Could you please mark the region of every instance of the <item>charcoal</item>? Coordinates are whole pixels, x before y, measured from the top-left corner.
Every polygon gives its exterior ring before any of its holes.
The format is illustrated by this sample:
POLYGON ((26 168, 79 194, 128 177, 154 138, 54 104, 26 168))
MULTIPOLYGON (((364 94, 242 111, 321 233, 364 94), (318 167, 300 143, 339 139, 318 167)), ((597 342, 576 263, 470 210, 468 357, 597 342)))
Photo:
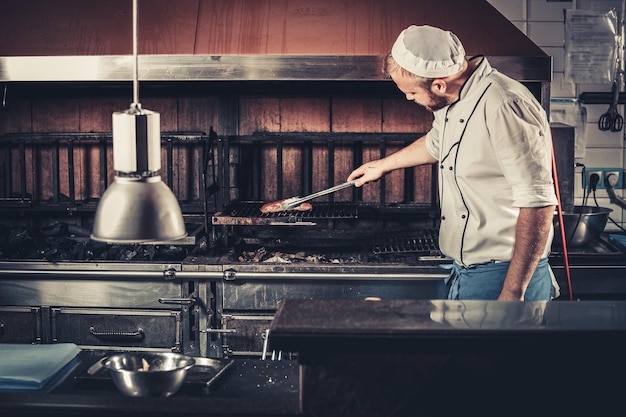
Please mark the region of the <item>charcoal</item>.
POLYGON ((134 260, 136 257, 138 253, 135 247, 131 246, 125 246, 120 248, 119 252, 116 258, 116 260, 128 262, 134 260))
POLYGON ((90 241, 85 244, 85 253, 84 255, 86 260, 111 260, 116 258, 111 255, 111 245, 101 242, 90 241))
POLYGON ((30 236, 27 229, 23 227, 15 227, 10 229, 9 233, 7 238, 9 245, 19 245, 30 239, 30 236))
POLYGON ((149 261, 153 260, 155 255, 156 251, 155 247, 151 245, 142 245, 144 246, 139 246, 136 250, 136 255, 134 259, 136 261, 149 261))
POLYGON ((75 225, 69 224, 68 227, 68 233, 73 236, 84 237, 89 237, 91 234, 91 230, 75 225))
POLYGON ((75 245, 75 241, 67 236, 51 236, 53 237, 48 237, 44 239, 45 246, 54 249, 66 249, 64 250, 71 249, 75 245))
POLYGON ((187 251, 184 247, 180 246, 170 245, 166 245, 164 246, 158 246, 154 249, 156 249, 155 259, 162 260, 171 260, 173 261, 183 259, 187 255, 187 251))
POLYGON ((196 243, 196 244, 189 255, 196 256, 201 256, 206 255, 208 254, 209 246, 206 236, 202 236, 196 243))
POLYGON ((68 225, 65 223, 56 221, 52 221, 47 224, 42 225, 40 229, 40 234, 47 237, 58 236, 67 236, 68 225))

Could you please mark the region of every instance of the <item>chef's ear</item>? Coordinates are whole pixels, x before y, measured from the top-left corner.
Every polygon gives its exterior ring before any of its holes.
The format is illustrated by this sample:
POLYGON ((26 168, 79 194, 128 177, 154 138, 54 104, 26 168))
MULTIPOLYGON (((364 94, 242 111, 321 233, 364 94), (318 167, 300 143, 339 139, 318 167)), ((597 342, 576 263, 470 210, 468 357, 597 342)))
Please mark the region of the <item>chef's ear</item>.
POLYGON ((445 80, 440 78, 439 78, 432 80, 431 86, 431 90, 433 93, 442 94, 446 92, 447 84, 445 80))

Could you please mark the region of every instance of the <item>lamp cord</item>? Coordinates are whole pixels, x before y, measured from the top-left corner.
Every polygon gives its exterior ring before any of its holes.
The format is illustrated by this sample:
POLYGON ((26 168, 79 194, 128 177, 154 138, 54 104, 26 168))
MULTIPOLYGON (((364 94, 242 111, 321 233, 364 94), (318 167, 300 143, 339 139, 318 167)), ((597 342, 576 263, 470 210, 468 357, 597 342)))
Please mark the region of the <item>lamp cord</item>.
POLYGON ((138 32, 137 28, 138 0, 133 0, 133 65, 133 104, 137 107, 139 106, 138 65, 138 32))

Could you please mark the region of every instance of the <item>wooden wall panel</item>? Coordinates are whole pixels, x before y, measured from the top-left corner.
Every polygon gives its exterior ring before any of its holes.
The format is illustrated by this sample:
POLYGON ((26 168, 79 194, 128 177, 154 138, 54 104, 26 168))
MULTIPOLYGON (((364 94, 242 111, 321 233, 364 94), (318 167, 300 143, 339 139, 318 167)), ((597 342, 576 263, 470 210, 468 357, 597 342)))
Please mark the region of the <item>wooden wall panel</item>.
POLYGON ((154 98, 146 98, 140 99, 141 105, 144 110, 148 110, 160 113, 160 126, 161 132, 174 132, 178 131, 178 124, 177 126, 178 119, 177 115, 178 107, 178 101, 176 97, 154 98))
POLYGON ((180 97, 178 100, 178 108, 176 113, 178 130, 180 131, 209 133, 211 127, 217 130, 218 110, 217 98, 207 97, 180 97))
MULTIPOLYGON (((201 198, 202 173, 207 167, 201 165, 203 158, 202 147, 180 144, 174 151, 173 161, 175 169, 178 173, 176 177, 177 181, 173 188, 177 190, 177 195, 184 200, 197 200, 201 198)), ((178 99, 177 118, 178 132, 197 132, 209 134, 211 127, 217 130, 218 108, 217 99, 202 97, 182 97, 178 99)), ((163 166, 167 166, 164 161, 163 166)))
MULTIPOLYGON (((429 24, 452 30, 461 38, 468 54, 545 56, 544 52, 485 0, 351 0, 202 0, 151 0, 139 2, 138 24, 139 54, 385 54, 399 33, 410 24, 429 24)), ((127 0, 88 1, 80 0, 3 0, 0 4, 0 56, 23 55, 119 55, 132 53, 132 2, 127 0)))
MULTIPOLYGON (((45 133, 77 132, 79 128, 79 99, 35 99, 32 105, 33 131, 45 133)), ((54 193, 52 179, 54 153, 52 146, 40 146, 33 149, 33 163, 32 170, 27 170, 27 178, 32 172, 32 177, 27 180, 34 198, 39 201, 46 200, 52 198, 54 193)), ((60 193, 66 196, 70 196, 69 162, 67 147, 61 147, 59 151, 60 183, 59 182, 60 193)), ((74 184, 74 189, 81 189, 81 183, 84 179, 82 175, 76 173, 74 184)))
POLYGON ((34 132, 75 132, 79 131, 79 99, 34 99, 32 105, 32 124, 34 132))
MULTIPOLYGON (((114 180, 114 172, 112 142, 108 142, 106 155, 107 169, 106 181, 100 174, 100 143, 83 143, 75 151, 75 168, 84 181, 78 189, 76 199, 81 200, 88 198, 99 198, 102 193, 102 185, 107 186, 114 180)), ((127 98, 80 98, 79 131, 87 133, 100 133, 111 134, 113 113, 126 111, 130 106, 130 102, 127 98)))
MULTIPOLYGON (((422 107, 412 102, 402 99, 385 99, 383 102, 383 132, 392 132, 415 133, 416 139, 431 128, 432 124, 433 115, 422 107)), ((431 203, 433 182, 431 166, 423 166, 414 168, 414 201, 421 203, 431 203)), ((386 176, 385 180, 387 183, 400 181, 400 178, 404 176, 404 172, 400 171, 396 171, 386 176)), ((392 152, 395 150, 391 149, 388 151, 392 152)))
MULTIPOLYGON (((422 0, 320 0, 313 2, 306 0, 203 0, 200 4, 197 22, 188 22, 197 26, 193 52, 202 54, 383 54, 387 52, 401 30, 412 24, 428 24, 443 27, 456 33, 463 41, 468 54, 507 55, 545 55, 542 51, 520 31, 485 0, 441 0, 437 2, 422 0)), ((169 34, 171 25, 162 13, 157 26, 167 26, 160 31, 169 34)), ((154 9, 163 8, 159 1, 154 9)), ((154 33, 154 40, 160 34, 154 33)))
POLYGON ((242 135, 251 135, 257 132, 278 132, 282 129, 280 125, 281 119, 281 115, 280 111, 281 101, 279 98, 244 98, 240 99, 239 120, 239 133, 242 135))
MULTIPOLYGON (((283 98, 281 101, 281 132, 326 132, 330 130, 330 100, 326 98, 283 98)), ((292 146, 286 145, 283 149, 283 192, 282 196, 287 197, 303 194, 303 156, 297 146, 292 146)), ((312 189, 324 182, 316 175, 313 180, 312 189)))
MULTIPOLYGON (((382 126, 382 111, 381 100, 377 98, 338 98, 333 100, 332 132, 374 133, 381 132, 382 126)), ((344 182, 352 170, 356 168, 354 164, 354 155, 350 147, 338 147, 335 152, 335 183, 344 182)), ((380 189, 379 181, 362 186, 362 197, 365 202, 379 201, 380 189)), ((363 162, 380 158, 379 148, 377 144, 373 146, 366 144, 363 148, 363 162)), ((336 199, 350 199, 353 189, 345 189, 336 194, 336 199)))
MULTIPOLYGON (((281 109, 281 100, 278 98, 242 98, 240 101, 239 116, 239 132, 243 135, 251 135, 257 132, 280 132, 281 109)), ((262 146, 261 153, 261 160, 258 164, 262 167, 262 171, 260 180, 265 184, 260 191, 261 193, 260 199, 265 200, 275 200, 279 198, 278 185, 277 148, 273 145, 267 146, 262 146)))
MULTIPOLYGON (((430 127, 432 115, 418 106, 403 99, 359 98, 309 98, 245 97, 239 101, 239 130, 242 136, 259 132, 398 132, 415 132, 416 136, 430 127)), ((15 100, 2 114, 2 129, 6 132, 27 132, 48 133, 63 132, 110 133, 112 117, 113 112, 126 110, 130 104, 126 98, 100 98, 15 100)), ((218 131, 218 98, 204 97, 147 98, 142 107, 161 113, 161 132, 206 132, 214 125, 218 131)), ((258 187, 261 199, 269 200, 301 194, 309 188, 302 184, 303 155, 297 146, 286 145, 283 150, 283 188, 278 190, 277 147, 272 143, 260 148, 263 170, 258 187)), ((100 151, 99 144, 81 140, 75 142, 73 151, 75 173, 74 192, 77 200, 100 197, 103 179, 99 177, 100 151)), ((172 189, 181 201, 196 200, 200 197, 202 151, 184 146, 174 146, 172 189)), ((344 181, 354 167, 353 147, 336 143, 334 151, 335 168, 333 174, 328 172, 329 155, 325 144, 315 144, 312 156, 313 176, 309 191, 316 191, 344 181)), ((44 201, 54 196, 51 172, 55 155, 52 146, 27 145, 26 166, 26 192, 32 194, 37 201, 44 201)), ((430 202, 432 194, 431 170, 427 167, 415 169, 415 202, 430 202)), ((403 172, 397 171, 385 176, 385 202, 404 201, 403 172)), ((60 171, 59 193, 70 196, 68 147, 63 144, 58 153, 60 171)), ((21 189, 17 147, 12 149, 12 189, 17 192, 21 189)), ((378 202, 381 182, 366 185, 362 190, 363 201, 378 202)), ((362 158, 366 161, 380 158, 378 144, 364 147, 362 158)), ((108 172, 106 182, 110 183, 114 177, 112 150, 110 144, 107 153, 108 172)), ((336 201, 350 200, 352 190, 344 190, 332 196, 336 201)), ((162 153, 162 178, 167 182, 167 161, 165 147, 162 153)), ((400 149, 401 144, 387 149, 387 154, 400 149)), ((7 163, 6 153, 3 160, 7 163)))
MULTIPOLYGON (((240 133, 246 135, 262 132, 299 132, 374 133, 379 132, 402 133, 415 133, 417 138, 420 133, 428 130, 432 121, 432 114, 413 103, 402 99, 358 98, 245 98, 240 100, 240 133)), ((261 180, 265 186, 260 198, 268 200, 302 194, 304 188, 302 180, 303 155, 297 146, 286 145, 283 149, 283 191, 277 189, 277 154, 274 146, 263 147, 263 171, 261 180)), ((312 162, 313 177, 310 191, 316 191, 344 181, 355 166, 352 146, 336 143, 334 150, 334 172, 329 175, 329 156, 326 144, 314 144, 312 162)), ((414 170, 415 190, 413 195, 405 196, 404 183, 404 171, 395 171, 385 176, 385 203, 414 201, 430 204, 432 196, 431 189, 432 184, 430 167, 419 167, 414 170)), ((362 158, 365 162, 390 154, 405 146, 401 143, 391 144, 387 147, 385 155, 381 155, 380 145, 364 145, 362 158)), ((362 199, 367 202, 380 202, 381 181, 366 185, 362 190, 362 199)), ((335 201, 351 200, 351 189, 339 191, 333 196, 335 201)), ((322 197, 319 201, 328 200, 331 197, 322 197)))
POLYGON ((23 133, 32 132, 32 101, 28 99, 15 99, 9 98, 7 102, 7 108, 0 109, 0 134, 9 133, 23 133))
MULTIPOLYGON (((14 100, 10 99, 7 104, 7 108, 0 109, 0 133, 27 133, 32 132, 32 101, 27 99, 18 99, 14 100)), ((19 153, 17 147, 7 144, 2 144, 2 152, 0 152, 0 179, 3 189, 6 185, 4 192, 9 193, 9 187, 13 194, 20 192, 19 153), (4 178, 5 172, 11 177, 4 178)), ((28 162, 31 167, 28 172, 32 172, 32 150, 29 150, 27 158, 28 162)), ((32 194, 32 177, 28 192, 32 194)))
POLYGON ((281 98, 280 116, 281 132, 326 132, 330 130, 330 100, 327 98, 281 98))
MULTIPOLYGON (((110 136, 112 129, 112 116, 114 112, 125 111, 130 107, 130 101, 125 98, 100 97, 96 98, 14 100, 8 109, 0 112, 2 134, 21 133, 102 133, 110 136)), ((52 200, 56 193, 53 180, 55 158, 58 158, 59 176, 59 193, 63 196, 71 197, 69 169, 69 149, 67 140, 73 137, 69 134, 67 139, 63 137, 58 148, 40 141, 27 141, 26 146, 26 170, 25 192, 32 195, 35 201, 52 200)), ((217 121, 216 99, 192 98, 167 98, 146 100, 148 105, 159 110, 143 107, 161 113, 161 132, 196 132, 207 133, 217 121)), ((100 142, 82 139, 73 141, 74 180, 73 187, 74 196, 78 201, 101 197, 101 188, 110 185, 115 175, 111 142, 107 146, 107 173, 106 182, 100 175, 100 142)), ((196 200, 200 198, 201 168, 202 155, 201 147, 185 143, 173 147, 173 190, 180 200, 196 200)), ((11 188, 14 194, 22 189, 20 174, 20 156, 17 144, 0 153, 0 162, 3 176, 11 159, 11 188)), ((162 178, 167 181, 167 160, 164 146, 162 153, 162 178)))
POLYGON ((79 132, 104 133, 111 133, 112 129, 112 117, 114 112, 123 112, 130 108, 130 100, 121 98, 81 98, 79 102, 79 132))
POLYGON ((383 132, 397 132, 410 133, 414 132, 419 133, 427 132, 432 126, 433 115, 428 111, 416 103, 400 98, 391 98, 387 99, 383 99, 383 107, 382 111, 383 117, 383 124, 382 126, 383 132))
POLYGON ((22 164, 21 155, 18 145, 15 145, 10 148, 9 152, 10 156, 7 158, 11 160, 11 188, 13 196, 17 196, 23 192, 27 194, 34 195, 34 181, 35 177, 33 174, 34 168, 34 154, 32 147, 27 147, 25 151, 25 162, 24 160, 26 178, 22 178, 22 173, 19 166, 22 164), (23 190, 22 187, 26 187, 23 190))

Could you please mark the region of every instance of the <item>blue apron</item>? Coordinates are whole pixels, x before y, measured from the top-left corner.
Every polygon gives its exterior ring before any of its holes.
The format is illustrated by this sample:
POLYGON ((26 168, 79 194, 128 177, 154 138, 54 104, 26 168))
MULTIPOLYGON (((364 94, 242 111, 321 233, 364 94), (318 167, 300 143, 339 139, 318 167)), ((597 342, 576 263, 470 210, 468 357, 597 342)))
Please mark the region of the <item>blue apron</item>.
MULTIPOLYGON (((445 282, 448 287, 448 299, 455 300, 496 300, 500 294, 510 262, 492 262, 469 267, 463 267, 455 262, 450 266, 451 271, 445 282)), ((527 289, 524 297, 524 301, 533 301, 550 300, 553 296, 553 283, 548 258, 540 260, 527 289)))

